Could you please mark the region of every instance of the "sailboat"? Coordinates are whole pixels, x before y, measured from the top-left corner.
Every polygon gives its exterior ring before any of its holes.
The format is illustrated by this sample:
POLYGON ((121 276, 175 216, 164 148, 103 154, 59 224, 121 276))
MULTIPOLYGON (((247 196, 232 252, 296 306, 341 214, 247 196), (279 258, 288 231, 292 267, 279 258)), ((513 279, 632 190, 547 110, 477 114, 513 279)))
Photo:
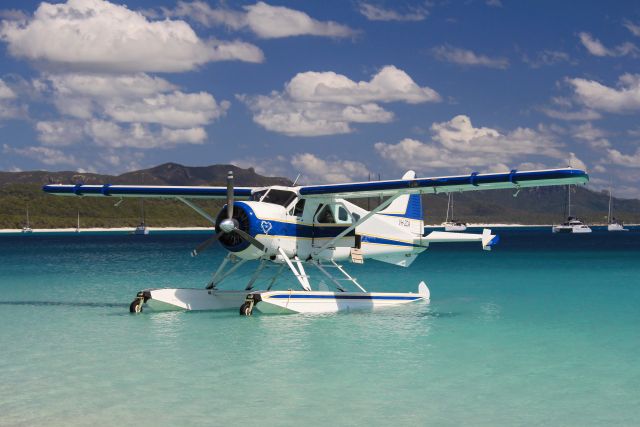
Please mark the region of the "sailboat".
POLYGON ((29 211, 28 206, 26 209, 26 224, 22 229, 22 233, 32 233, 33 231, 31 227, 30 228, 29 211))
POLYGON ((571 216, 571 187, 570 184, 567 188, 568 199, 567 206, 567 221, 566 221, 559 225, 552 225, 552 233, 591 233, 592 231, 590 227, 586 225, 576 217, 571 216))
POLYGON ((446 218, 442 225, 446 231, 465 231, 467 227, 466 223, 453 219, 453 204, 452 193, 448 193, 448 200, 446 218), (451 219, 449 219, 449 215, 451 212, 451 219))
POLYGON ((133 234, 138 235, 148 235, 149 231, 146 226, 145 222, 144 203, 144 199, 141 199, 141 220, 140 224, 136 227, 133 234))
POLYGON ((608 214, 607 218, 608 222, 607 229, 609 231, 628 231, 628 229, 625 229, 622 221, 617 220, 616 218, 612 216, 612 194, 611 187, 609 187, 609 197, 608 214))

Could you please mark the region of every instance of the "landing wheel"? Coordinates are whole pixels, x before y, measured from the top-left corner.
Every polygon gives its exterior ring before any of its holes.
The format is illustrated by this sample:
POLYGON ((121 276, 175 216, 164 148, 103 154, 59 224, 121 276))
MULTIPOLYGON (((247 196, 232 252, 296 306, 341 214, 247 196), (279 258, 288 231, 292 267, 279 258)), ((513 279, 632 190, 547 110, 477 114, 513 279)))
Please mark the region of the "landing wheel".
POLYGON ((130 305, 130 313, 141 313, 143 310, 142 303, 143 305, 143 299, 141 298, 135 298, 130 305))
POLYGON ((239 311, 240 315, 245 316, 252 316, 253 304, 246 302, 242 304, 239 311))

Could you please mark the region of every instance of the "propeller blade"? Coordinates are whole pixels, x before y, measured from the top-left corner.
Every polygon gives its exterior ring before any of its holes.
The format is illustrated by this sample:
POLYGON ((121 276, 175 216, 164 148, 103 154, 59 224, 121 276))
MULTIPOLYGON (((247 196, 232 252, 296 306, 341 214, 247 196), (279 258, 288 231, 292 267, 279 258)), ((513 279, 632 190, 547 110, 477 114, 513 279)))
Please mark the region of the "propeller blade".
POLYGON ((234 191, 233 188, 233 171, 228 171, 227 182, 227 218, 232 220, 233 216, 234 191))
POLYGON ((238 228, 235 228, 234 231, 236 233, 245 240, 252 244, 253 245, 260 250, 263 251, 265 250, 265 246, 260 242, 252 236, 244 231, 238 228))
POLYGON ((218 233, 206 240, 199 245, 191 252, 191 256, 194 257, 196 256, 205 250, 219 239, 222 234, 223 233, 218 233))

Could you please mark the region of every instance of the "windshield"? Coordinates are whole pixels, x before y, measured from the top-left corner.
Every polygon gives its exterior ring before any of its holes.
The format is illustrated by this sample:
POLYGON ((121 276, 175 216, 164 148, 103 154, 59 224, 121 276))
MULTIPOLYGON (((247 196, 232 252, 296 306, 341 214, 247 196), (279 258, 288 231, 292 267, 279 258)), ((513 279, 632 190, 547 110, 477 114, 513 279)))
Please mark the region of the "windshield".
POLYGON ((297 196, 295 192, 287 191, 286 190, 270 189, 266 195, 262 200, 262 202, 271 203, 286 207, 290 205, 291 203, 297 196))

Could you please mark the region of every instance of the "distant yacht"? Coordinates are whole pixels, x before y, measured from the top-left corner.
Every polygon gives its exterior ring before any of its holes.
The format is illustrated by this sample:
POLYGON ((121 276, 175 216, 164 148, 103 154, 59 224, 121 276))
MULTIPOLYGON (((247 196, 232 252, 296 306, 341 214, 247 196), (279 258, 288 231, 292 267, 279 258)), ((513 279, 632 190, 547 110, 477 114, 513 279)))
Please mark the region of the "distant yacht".
POLYGON ((611 186, 609 189, 609 199, 608 214, 607 218, 608 220, 607 231, 628 231, 628 229, 625 229, 622 221, 617 220, 616 218, 612 216, 612 197, 611 186))
POLYGON ((32 233, 33 231, 31 227, 30 228, 29 211, 28 206, 26 209, 26 223, 24 227, 23 225, 22 232, 23 233, 32 233))
POLYGON ((141 199, 141 220, 140 224, 136 227, 133 233, 133 234, 138 235, 147 235, 149 234, 149 230, 146 226, 145 220, 144 205, 144 199, 141 199))
POLYGON ((453 218, 453 204, 452 193, 448 193, 448 200, 446 217, 445 221, 441 224, 444 228, 445 231, 465 231, 467 227, 466 223, 458 221, 453 218), (449 219, 449 214, 451 213, 451 219, 449 219))
POLYGON ((566 221, 559 225, 552 226, 552 233, 591 233, 592 231, 590 227, 586 225, 576 217, 571 216, 571 200, 570 196, 571 192, 570 185, 567 187, 568 199, 567 206, 568 216, 566 221))

